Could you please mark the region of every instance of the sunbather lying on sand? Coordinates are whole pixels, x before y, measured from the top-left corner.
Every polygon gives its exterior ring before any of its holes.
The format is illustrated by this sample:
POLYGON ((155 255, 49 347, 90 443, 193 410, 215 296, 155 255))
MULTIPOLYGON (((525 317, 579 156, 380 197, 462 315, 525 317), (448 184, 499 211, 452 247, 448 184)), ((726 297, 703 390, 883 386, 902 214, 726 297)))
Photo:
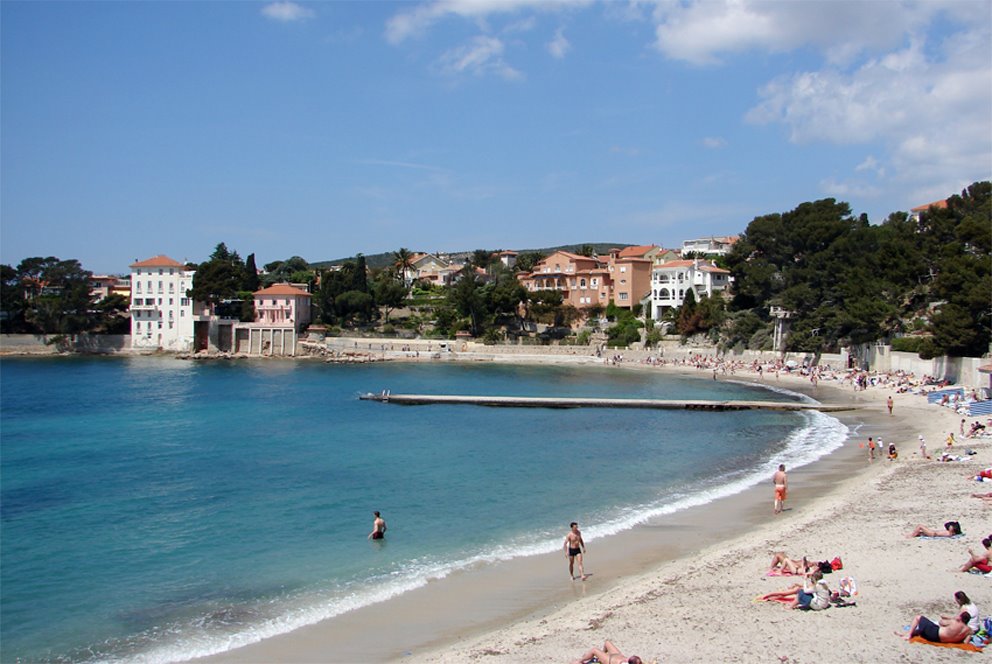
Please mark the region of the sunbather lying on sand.
POLYGON ((982 545, 986 548, 983 553, 976 554, 970 548, 968 549, 969 559, 960 569, 961 572, 967 572, 974 568, 979 571, 986 574, 992 571, 992 561, 990 561, 990 555, 992 555, 992 540, 986 538, 982 540, 982 545))
POLYGON ((911 538, 923 536, 926 537, 951 537, 962 534, 961 528, 959 523, 955 521, 949 521, 944 524, 944 529, 932 529, 922 525, 918 525, 911 534, 907 535, 907 538, 911 538))
POLYGON ((769 567, 768 573, 784 573, 798 575, 805 573, 807 568, 815 566, 815 563, 808 562, 807 558, 797 559, 790 558, 783 552, 775 552, 769 567))
POLYGON ((611 641, 606 640, 602 650, 597 648, 592 648, 578 659, 573 662, 573 664, 587 664, 595 659, 601 664, 642 664, 641 658, 635 655, 628 657, 623 654, 611 641))
POLYGON ((819 570, 815 570, 805 576, 803 584, 794 584, 785 590, 768 593, 758 598, 763 601, 788 598, 794 596, 795 598, 789 605, 790 610, 798 608, 805 609, 822 610, 830 606, 831 592, 819 570))
POLYGON ((971 636, 972 631, 968 626, 971 616, 966 611, 954 617, 941 617, 938 625, 924 616, 918 615, 913 619, 909 631, 902 633, 895 633, 908 641, 914 637, 919 636, 928 641, 939 643, 963 643, 971 636))

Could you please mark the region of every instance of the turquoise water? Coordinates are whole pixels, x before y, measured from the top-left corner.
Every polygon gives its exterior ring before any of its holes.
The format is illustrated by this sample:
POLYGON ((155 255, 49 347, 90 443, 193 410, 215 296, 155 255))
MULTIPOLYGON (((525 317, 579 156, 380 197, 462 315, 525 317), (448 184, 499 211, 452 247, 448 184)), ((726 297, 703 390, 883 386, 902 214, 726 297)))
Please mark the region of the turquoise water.
POLYGON ((803 465, 839 446, 845 430, 837 421, 819 413, 493 409, 463 406, 405 407, 358 401, 358 393, 388 388, 393 392, 712 399, 794 399, 751 385, 605 368, 400 364, 350 366, 272 361, 196 363, 166 358, 4 359, 0 365, 0 582, 0 659, 48 662, 131 661, 167 662, 230 649, 397 595, 470 564, 556 550, 570 520, 582 522, 587 540, 618 532, 653 516, 713 500, 765 480, 775 464, 803 465), (373 510, 381 510, 390 528, 385 543, 367 541, 373 510))

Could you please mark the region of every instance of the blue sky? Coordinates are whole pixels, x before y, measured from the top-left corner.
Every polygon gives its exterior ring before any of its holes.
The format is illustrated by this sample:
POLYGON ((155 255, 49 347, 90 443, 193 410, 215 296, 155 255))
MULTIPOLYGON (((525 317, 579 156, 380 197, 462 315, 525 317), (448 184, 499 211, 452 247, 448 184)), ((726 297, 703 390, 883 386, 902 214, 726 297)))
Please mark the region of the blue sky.
POLYGON ((31 255, 77 258, 94 273, 122 273, 133 260, 164 253, 180 260, 203 261, 219 241, 262 264, 298 255, 313 261, 406 248, 421 251, 529 248, 579 242, 652 243, 674 248, 687 238, 738 233, 757 215, 788 210, 805 201, 834 196, 878 224, 890 213, 945 197, 992 173, 992 2, 851 2, 452 0, 433 2, 51 2, 4 0, 0 8, 0 262, 14 264, 31 255))

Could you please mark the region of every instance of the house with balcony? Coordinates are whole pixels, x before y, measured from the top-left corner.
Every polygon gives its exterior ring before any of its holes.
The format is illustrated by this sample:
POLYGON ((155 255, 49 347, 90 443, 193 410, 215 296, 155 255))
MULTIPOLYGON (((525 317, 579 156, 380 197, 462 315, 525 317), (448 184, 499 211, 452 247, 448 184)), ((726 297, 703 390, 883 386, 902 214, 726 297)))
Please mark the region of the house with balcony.
POLYGON ((607 263, 594 257, 589 257, 559 250, 536 263, 532 272, 518 274, 518 279, 529 292, 544 290, 557 290, 562 292, 564 302, 580 309, 596 305, 605 307, 611 300, 613 294, 610 273, 607 263))
POLYGON ((737 236, 718 237, 712 236, 711 237, 701 238, 683 241, 683 244, 681 252, 683 256, 693 253, 708 256, 722 256, 727 255, 737 240, 737 236))
POLYGON ((450 285, 454 280, 455 276, 464 266, 453 262, 442 256, 424 253, 417 253, 411 259, 411 267, 407 272, 411 273, 413 281, 424 281, 434 285, 450 285))
POLYGON ((195 271, 187 269, 183 264, 167 256, 160 255, 149 259, 132 263, 130 280, 131 286, 130 310, 131 322, 131 348, 138 350, 161 350, 177 352, 188 352, 194 349, 194 324, 206 314, 202 303, 195 303, 186 295, 192 284, 195 271))
POLYGON ((278 283, 253 293, 253 302, 255 314, 254 322, 232 322, 229 343, 225 334, 218 334, 220 349, 257 356, 293 356, 297 354, 299 334, 307 328, 311 321, 311 294, 301 285, 278 283))
POLYGON ((697 301, 704 296, 711 297, 715 294, 726 292, 732 281, 729 271, 718 267, 710 261, 694 260, 677 260, 655 265, 652 270, 651 289, 651 315, 653 319, 660 320, 668 309, 682 307, 687 291, 692 290, 697 301))

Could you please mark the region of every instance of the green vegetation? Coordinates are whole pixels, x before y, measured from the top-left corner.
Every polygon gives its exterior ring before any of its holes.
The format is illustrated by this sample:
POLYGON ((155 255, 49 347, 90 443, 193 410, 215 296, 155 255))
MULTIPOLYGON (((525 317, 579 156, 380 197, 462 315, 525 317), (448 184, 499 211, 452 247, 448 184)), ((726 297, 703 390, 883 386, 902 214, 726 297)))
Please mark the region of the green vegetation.
POLYGON ((769 307, 778 306, 793 312, 787 348, 796 351, 835 351, 841 346, 889 338, 918 328, 921 318, 932 339, 921 343, 920 351, 929 356, 943 354, 980 356, 989 350, 992 296, 992 260, 990 231, 992 184, 986 181, 973 184, 959 195, 950 197, 946 208, 930 208, 915 221, 905 213, 893 213, 884 223, 872 227, 865 216, 853 217, 847 204, 828 199, 803 204, 788 212, 754 218, 726 259, 735 280, 732 323, 723 343, 740 344, 748 331, 769 320, 769 307))

